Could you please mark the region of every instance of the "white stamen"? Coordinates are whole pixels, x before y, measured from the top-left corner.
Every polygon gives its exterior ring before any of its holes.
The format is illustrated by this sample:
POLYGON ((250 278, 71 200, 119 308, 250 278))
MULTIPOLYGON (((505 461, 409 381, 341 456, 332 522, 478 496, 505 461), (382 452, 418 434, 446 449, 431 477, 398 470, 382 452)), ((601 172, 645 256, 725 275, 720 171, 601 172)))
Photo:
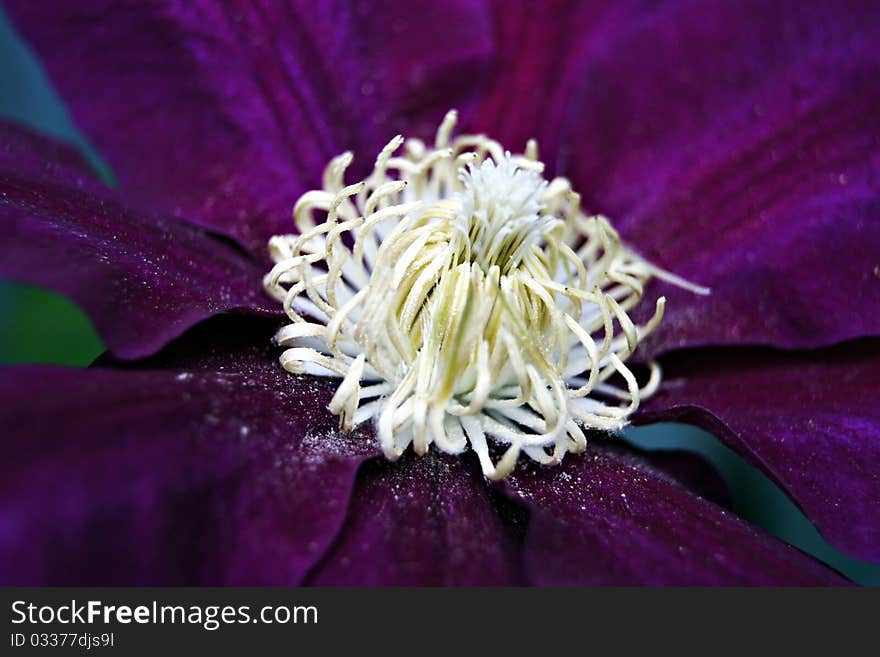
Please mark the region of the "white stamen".
POLYGON ((661 370, 652 362, 649 381, 642 388, 624 362, 662 319, 665 299, 659 299, 652 319, 637 327, 626 313, 639 302, 645 285, 653 276, 700 294, 709 292, 653 265, 622 245, 606 218, 583 216, 579 197, 564 178, 545 181, 536 142, 528 142, 525 155, 513 156, 494 141, 481 135, 452 136, 457 116, 453 110, 442 121, 432 150, 419 140, 395 137, 379 154, 372 174, 365 181, 346 187, 343 176, 353 157, 348 152, 332 160, 324 172, 324 189, 305 193, 294 206, 296 234, 273 236, 268 248, 276 264, 263 281, 269 295, 281 302, 292 323, 279 331, 275 340, 286 349, 280 361, 288 371, 343 378, 329 406, 345 431, 372 420, 385 455, 393 461, 412 443, 415 453, 424 454, 432 443, 447 453, 461 453, 469 443, 488 478, 501 479, 514 468, 520 452, 543 464, 558 464, 567 452, 582 452, 587 442, 583 429, 614 431, 623 427, 642 399, 658 390, 661 370), (502 451, 496 461, 490 442, 502 451))

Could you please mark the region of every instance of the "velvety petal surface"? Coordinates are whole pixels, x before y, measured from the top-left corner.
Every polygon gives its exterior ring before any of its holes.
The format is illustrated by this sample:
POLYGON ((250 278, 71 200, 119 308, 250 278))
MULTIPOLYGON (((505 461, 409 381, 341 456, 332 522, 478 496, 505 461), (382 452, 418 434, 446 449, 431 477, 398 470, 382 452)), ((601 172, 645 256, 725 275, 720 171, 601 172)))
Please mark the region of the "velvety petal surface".
POLYGON ((846 579, 795 549, 766 534, 722 508, 688 491, 666 472, 635 453, 619 450, 595 440, 584 455, 569 459, 559 468, 545 468, 524 462, 502 485, 507 494, 529 509, 529 524, 525 539, 524 564, 527 578, 535 584, 563 586, 603 585, 846 585, 846 579))
POLYGON ((570 109, 577 117, 564 125, 559 170, 571 176, 588 209, 610 216, 628 242, 658 264, 713 290, 708 299, 662 285, 653 292, 669 296, 666 320, 645 345, 649 354, 680 346, 755 342, 785 347, 813 347, 880 332, 880 13, 874 2, 746 1, 644 3, 623 30, 609 31, 583 64, 570 109))
POLYGON ((47 287, 71 296, 87 312, 108 348, 122 357, 132 358, 152 353, 197 322, 216 313, 233 310, 270 314, 278 311, 261 288, 264 268, 232 241, 178 219, 133 208, 91 178, 73 150, 9 124, 0 124, 0 277, 47 287))
POLYGON ((45 136, 14 122, 0 119, 0 165, 3 171, 13 171, 19 174, 54 180, 67 183, 74 186, 95 185, 98 179, 92 167, 77 149, 68 144, 45 136))
POLYGON ((488 487, 474 459, 439 455, 433 451, 423 458, 407 454, 398 464, 380 460, 364 465, 353 495, 349 516, 337 542, 311 576, 308 582, 318 585, 393 585, 402 586, 511 585, 522 584, 520 561, 521 540, 526 515, 488 487))
POLYGON ((188 0, 34 2, 14 0, 5 4, 19 29, 36 48, 79 123, 113 167, 124 190, 165 210, 232 233, 262 254, 268 234, 291 231, 289 215, 297 196, 319 183, 328 159, 350 148, 357 154, 361 167, 370 165, 380 147, 398 132, 406 131, 425 117, 437 122, 448 107, 468 105, 475 84, 485 73, 489 31, 483 5, 469 2, 303 2, 188 0))
MULTIPOLYGON (((4 584, 218 584, 298 584, 332 542, 342 525, 358 465, 376 451, 371 437, 355 434, 343 438, 336 430, 338 420, 325 410, 333 390, 318 380, 292 377, 265 356, 268 339, 249 350, 229 351, 222 360, 219 351, 263 334, 227 323, 225 338, 211 344, 201 367, 173 366, 174 349, 151 361, 149 369, 18 367, 0 370, 0 419, 5 457, 0 470, 0 578, 4 584)), ((191 348, 207 336, 196 332, 187 336, 191 348)))
POLYGON ((493 0, 485 4, 491 24, 492 59, 489 78, 481 85, 478 104, 471 112, 461 113, 462 125, 465 130, 487 133, 512 151, 521 151, 530 138, 538 139, 542 156, 552 172, 559 171, 572 150, 577 151, 581 145, 562 138, 585 109, 576 103, 581 83, 597 54, 651 10, 642 3, 601 0, 548 0, 540 3, 523 1, 493 0))
POLYGON ((880 455, 880 343, 872 339, 817 351, 788 353, 759 349, 685 351, 664 359, 665 382, 658 394, 646 402, 634 420, 637 424, 659 420, 681 421, 701 426, 767 473, 787 492, 830 542, 849 555, 880 562, 880 475, 877 468, 880 455))
MULTIPOLYGON (((530 570, 523 571, 523 541, 527 531, 532 534, 528 510, 518 495, 511 499, 500 493, 483 478, 478 464, 471 454, 453 458, 433 451, 421 459, 409 453, 394 465, 381 459, 366 464, 360 471, 346 523, 335 544, 307 581, 317 585, 432 585, 436 586, 515 585, 544 583, 542 565, 535 566, 535 579, 530 570)), ((694 454, 673 451, 648 453, 621 446, 603 446, 603 452, 613 453, 619 461, 644 467, 653 476, 727 505, 730 496, 722 479, 708 463, 694 454)), ((564 470, 549 469, 548 486, 569 486, 571 478, 564 470)))

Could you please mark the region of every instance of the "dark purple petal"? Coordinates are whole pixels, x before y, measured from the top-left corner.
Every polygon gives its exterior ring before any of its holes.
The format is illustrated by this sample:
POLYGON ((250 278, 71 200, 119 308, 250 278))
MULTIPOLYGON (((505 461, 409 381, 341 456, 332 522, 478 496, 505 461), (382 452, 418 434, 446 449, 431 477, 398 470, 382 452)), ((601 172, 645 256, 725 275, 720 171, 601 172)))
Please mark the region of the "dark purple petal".
POLYGON ((105 368, 152 370, 163 369, 197 371, 206 373, 228 371, 248 374, 257 377, 267 375, 274 378, 282 369, 278 358, 283 351, 273 341, 273 336, 286 322, 278 318, 270 318, 233 314, 222 314, 199 323, 152 356, 134 361, 123 360, 105 352, 92 366, 105 368))
POLYGON ((521 530, 524 520, 522 513, 490 491, 475 461, 469 458, 442 456, 434 452, 424 457, 405 456, 398 464, 382 460, 364 465, 353 495, 349 516, 337 542, 308 581, 318 585, 513 585, 522 583, 519 561, 521 530))
POLYGON ((69 183, 75 186, 96 184, 97 179, 92 168, 82 155, 72 146, 36 133, 20 125, 0 119, 0 171, 14 171, 22 175, 28 175, 69 183))
POLYGON ((351 148, 363 166, 371 164, 380 146, 409 125, 398 125, 397 116, 440 118, 448 106, 466 102, 483 73, 490 43, 482 5, 464 1, 440 4, 424 1, 403 3, 178 1, 114 3, 98 0, 35 3, 23 0, 5 3, 20 29, 43 57, 52 78, 71 107, 74 117, 114 168, 125 191, 164 210, 233 234, 261 253, 268 234, 290 231, 289 211, 300 194, 318 183, 329 158, 351 148))
POLYGON ((603 441, 598 444, 603 452, 613 454, 615 458, 634 467, 648 467, 657 474, 676 482, 691 492, 727 509, 732 509, 733 503, 730 491, 723 477, 705 458, 696 453, 678 449, 667 449, 647 451, 616 441, 603 441))
POLYGON ((827 539, 844 552, 863 559, 880 561, 880 475, 877 468, 880 454, 880 342, 862 341, 814 352, 786 353, 760 349, 686 351, 664 359, 665 380, 660 392, 646 402, 634 422, 681 421, 702 426, 769 475, 792 497, 827 539))
POLYGON ((558 169, 561 156, 578 145, 559 142, 564 127, 579 119, 580 108, 572 105, 589 64, 609 41, 639 20, 640 8, 633 3, 612 1, 549 0, 541 3, 493 0, 489 5, 493 33, 494 55, 490 77, 481 90, 479 103, 472 114, 464 113, 461 121, 467 130, 483 132, 501 141, 504 146, 515 151, 523 149, 528 139, 538 138, 542 156, 553 171, 558 169))
POLYGON ((178 219, 133 209, 119 201, 114 193, 91 180, 79 167, 75 154, 56 143, 6 124, 0 124, 0 162, 0 277, 47 287, 69 295, 86 310, 108 348, 121 357, 132 358, 152 353, 197 322, 221 311, 240 310, 269 314, 277 311, 262 289, 263 268, 234 243, 178 219))
POLYGON ((508 494, 531 510, 523 558, 527 576, 535 584, 548 585, 842 585, 846 580, 807 556, 679 485, 674 479, 634 455, 606 449, 600 442, 593 442, 586 454, 569 459, 559 468, 543 468, 530 463, 521 465, 503 485, 508 494))
POLYGON ((0 579, 5 584, 275 584, 297 584, 332 542, 342 523, 357 467, 376 451, 372 440, 362 435, 341 436, 336 430, 337 420, 325 410, 332 390, 316 381, 293 377, 281 371, 241 371, 233 364, 224 372, 178 370, 124 371, 100 369, 80 370, 46 367, 22 367, 0 370, 0 417, 4 458, 0 471, 0 579))
POLYGON ((668 294, 667 319, 646 344, 649 353, 684 346, 729 343, 758 343, 786 347, 813 347, 880 332, 880 51, 880 13, 871 2, 672 2, 645 12, 593 53, 583 73, 565 141, 570 145, 561 168, 571 176, 588 209, 608 214, 635 248, 660 265, 713 290, 707 299, 661 285, 655 292, 668 294))

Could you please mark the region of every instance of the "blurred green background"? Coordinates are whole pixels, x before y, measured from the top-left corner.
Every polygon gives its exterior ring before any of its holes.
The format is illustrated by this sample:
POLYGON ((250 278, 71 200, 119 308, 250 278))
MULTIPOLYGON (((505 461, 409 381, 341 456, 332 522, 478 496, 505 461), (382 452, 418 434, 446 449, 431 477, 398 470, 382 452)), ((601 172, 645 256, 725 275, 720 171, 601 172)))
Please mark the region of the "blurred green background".
MULTIPOLYGON (((625 440, 645 449, 689 449, 702 455, 718 469, 730 487, 734 502, 734 511, 773 534, 826 562, 857 582, 880 586, 880 565, 862 562, 842 555, 821 538, 813 526, 774 484, 707 433, 689 426, 668 424, 627 430, 625 440)), ((89 319, 68 299, 49 291, 0 281, 0 364, 23 363, 50 363, 86 367, 102 352, 103 347, 89 319)), ((76 129, 60 98, 49 83, 37 59, 15 33, 0 6, 0 117, 16 120, 43 132, 75 144, 89 157, 105 180, 112 180, 110 171, 84 137, 76 129)))

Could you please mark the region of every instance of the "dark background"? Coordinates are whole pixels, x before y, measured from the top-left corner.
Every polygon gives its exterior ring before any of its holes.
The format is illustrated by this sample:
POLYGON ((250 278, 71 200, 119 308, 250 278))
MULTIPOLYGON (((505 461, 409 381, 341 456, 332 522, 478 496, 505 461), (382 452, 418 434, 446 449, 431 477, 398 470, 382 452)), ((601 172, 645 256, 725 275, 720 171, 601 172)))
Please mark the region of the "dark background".
MULTIPOLYGON (((728 483, 734 500, 733 510, 773 534, 826 562, 860 583, 880 586, 880 565, 863 562, 846 557, 827 544, 803 515, 775 485, 707 433, 690 426, 667 424, 626 430, 626 440, 646 449, 685 448, 702 454, 716 467, 728 483)), ((23 363, 50 363, 86 367, 104 350, 90 321, 71 301, 55 293, 0 280, 0 364, 23 363)), ((0 117, 24 123, 35 129, 75 144, 87 154, 105 180, 112 182, 110 170, 77 129, 34 55, 15 33, 0 6, 0 117)))

